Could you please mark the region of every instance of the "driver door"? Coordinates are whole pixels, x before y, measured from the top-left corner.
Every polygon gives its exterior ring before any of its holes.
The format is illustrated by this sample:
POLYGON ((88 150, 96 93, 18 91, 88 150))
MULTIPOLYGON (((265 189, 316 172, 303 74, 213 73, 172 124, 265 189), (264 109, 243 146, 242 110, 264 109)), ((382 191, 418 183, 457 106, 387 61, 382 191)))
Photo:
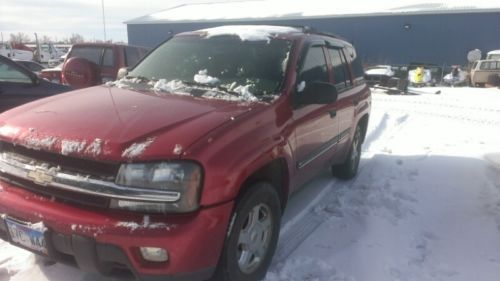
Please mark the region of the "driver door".
POLYGON ((37 87, 30 76, 18 66, 3 60, 0 60, 0 113, 6 110, 39 98, 47 95, 44 89, 37 87))
MULTIPOLYGON (((294 105, 293 117, 294 121, 294 146, 296 166, 297 171, 295 180, 293 180, 295 188, 301 185, 308 179, 322 169, 327 161, 332 158, 336 150, 339 127, 337 115, 337 106, 335 102, 330 104, 322 104, 294 105)), ((308 49, 304 56, 298 73, 296 95, 304 94, 303 90, 309 84, 313 82, 331 82, 330 76, 329 63, 326 59, 326 49, 324 45, 312 45, 308 49)))

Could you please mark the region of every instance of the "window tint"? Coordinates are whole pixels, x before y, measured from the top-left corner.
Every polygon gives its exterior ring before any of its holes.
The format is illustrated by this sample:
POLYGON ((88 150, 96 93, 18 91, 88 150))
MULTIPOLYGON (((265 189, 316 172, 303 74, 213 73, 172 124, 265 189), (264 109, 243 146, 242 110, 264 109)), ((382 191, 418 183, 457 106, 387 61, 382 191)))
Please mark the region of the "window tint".
POLYGON ((329 49, 330 57, 333 70, 335 84, 337 88, 337 89, 341 89, 347 86, 350 82, 348 67, 344 57, 343 54, 340 49, 329 49))
POLYGON ((100 60, 102 53, 103 49, 99 47, 85 47, 81 47, 73 48, 71 52, 70 57, 78 57, 83 58, 92 62, 98 65, 100 65, 100 60))
POLYGON ((140 53, 138 48, 129 47, 125 47, 125 52, 126 66, 135 66, 140 59, 141 57, 140 53))
POLYGON ((102 66, 111 67, 115 66, 114 65, 114 53, 112 48, 107 48, 103 50, 105 51, 104 52, 102 66))
POLYGON ((30 78, 28 76, 12 66, 3 62, 0 62, 0 81, 5 82, 27 83, 31 83, 32 82, 30 78))
POLYGON ((357 81, 362 80, 364 76, 364 71, 360 57, 358 55, 355 50, 352 46, 347 46, 345 49, 345 54, 347 58, 347 59, 351 64, 352 69, 354 77, 352 78, 357 81))
POLYGON ((313 82, 317 81, 324 82, 329 82, 328 74, 327 69, 323 48, 319 46, 313 47, 309 49, 307 54, 303 62, 301 70, 299 76, 299 83, 302 81, 309 82, 313 82))

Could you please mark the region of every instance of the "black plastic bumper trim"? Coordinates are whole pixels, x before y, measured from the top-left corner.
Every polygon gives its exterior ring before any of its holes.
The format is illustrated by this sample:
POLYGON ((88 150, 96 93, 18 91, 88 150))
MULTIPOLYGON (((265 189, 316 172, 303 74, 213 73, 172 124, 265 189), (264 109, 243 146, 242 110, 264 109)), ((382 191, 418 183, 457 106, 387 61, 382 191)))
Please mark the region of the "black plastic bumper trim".
MULTIPOLYGON (((198 271, 172 275, 151 275, 139 274, 131 264, 127 256, 121 248, 115 245, 109 244, 98 243, 92 238, 79 235, 66 235, 49 230, 45 234, 45 239, 48 251, 48 259, 75 266, 87 272, 96 273, 106 276, 113 277, 127 277, 141 281, 201 281, 209 279, 215 271, 215 267, 204 268, 198 271)), ((10 237, 6 229, 5 225, 0 226, 0 239, 10 242, 10 237)), ((0 216, 0 224, 6 223, 0 216)))

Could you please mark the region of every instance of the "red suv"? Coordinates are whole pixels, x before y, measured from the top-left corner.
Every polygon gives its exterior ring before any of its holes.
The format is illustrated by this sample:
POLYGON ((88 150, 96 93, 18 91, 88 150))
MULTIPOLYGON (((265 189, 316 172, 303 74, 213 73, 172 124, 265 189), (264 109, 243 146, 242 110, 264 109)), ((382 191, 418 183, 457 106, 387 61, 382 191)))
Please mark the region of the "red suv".
POLYGON ((40 100, 3 113, 0 117, 0 237, 14 244, 54 260, 73 264, 84 270, 109 275, 126 270, 141 280, 257 280, 263 278, 274 254, 280 228, 280 217, 290 195, 325 167, 332 167, 333 174, 348 179, 354 177, 357 171, 371 107, 371 94, 363 79, 363 71, 354 47, 345 40, 304 28, 273 26, 228 26, 179 34, 158 47, 119 81, 40 100))
POLYGON ((118 72, 120 68, 128 67, 132 67, 146 55, 149 49, 142 47, 118 44, 102 43, 80 43, 72 46, 66 57, 64 64, 54 68, 42 70, 41 77, 53 82, 69 85, 76 89, 97 85, 115 80, 118 72))

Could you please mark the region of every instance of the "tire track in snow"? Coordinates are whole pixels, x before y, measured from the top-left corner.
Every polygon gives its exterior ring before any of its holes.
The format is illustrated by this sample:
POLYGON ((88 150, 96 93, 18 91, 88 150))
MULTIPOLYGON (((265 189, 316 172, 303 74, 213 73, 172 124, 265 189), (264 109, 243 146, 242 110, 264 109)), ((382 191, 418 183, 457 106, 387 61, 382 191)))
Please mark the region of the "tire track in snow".
MULTIPOLYGON (((326 206, 333 199, 329 196, 332 192, 337 193, 347 189, 356 184, 358 177, 349 181, 345 181, 345 185, 338 186, 339 183, 335 178, 308 204, 306 208, 293 219, 281 227, 280 235, 276 251, 271 265, 270 270, 275 270, 279 264, 283 262, 296 249, 320 226, 328 219, 321 215, 319 215, 315 209, 316 206, 326 206)), ((363 159, 358 171, 358 175, 370 166, 371 162, 370 159, 363 159)))
POLYGON ((384 139, 392 139, 396 133, 402 129, 409 118, 408 114, 401 115, 395 120, 390 118, 389 114, 384 114, 376 125, 372 125, 372 129, 368 132, 368 134, 363 145, 363 155, 369 158, 362 158, 359 168, 357 177, 352 180, 343 182, 344 184, 339 186, 340 182, 336 180, 332 180, 302 211, 291 220, 281 227, 279 240, 271 266, 270 271, 276 270, 279 264, 285 261, 288 256, 296 249, 319 227, 329 218, 322 215, 318 214, 318 210, 314 210, 316 206, 328 206, 332 198, 331 194, 335 192, 335 196, 342 196, 343 191, 351 189, 357 182, 361 175, 365 170, 369 171, 371 166, 375 164, 371 158, 370 147, 379 142, 385 143, 384 139))
POLYGON ((329 200, 332 200, 331 196, 326 196, 332 192, 336 192, 340 189, 348 189, 355 184, 361 173, 371 165, 370 147, 375 143, 387 138, 394 138, 394 131, 399 131, 409 118, 407 114, 401 116, 395 120, 395 124, 391 124, 389 115, 384 113, 380 120, 368 134, 363 145, 363 153, 368 154, 368 159, 362 159, 358 172, 358 176, 354 179, 350 181, 346 181, 342 187, 337 186, 338 180, 332 180, 302 211, 291 220, 281 227, 280 235, 276 251, 272 262, 271 269, 275 268, 281 262, 282 262, 326 220, 325 216, 318 215, 314 210, 314 206, 328 205, 329 200))

